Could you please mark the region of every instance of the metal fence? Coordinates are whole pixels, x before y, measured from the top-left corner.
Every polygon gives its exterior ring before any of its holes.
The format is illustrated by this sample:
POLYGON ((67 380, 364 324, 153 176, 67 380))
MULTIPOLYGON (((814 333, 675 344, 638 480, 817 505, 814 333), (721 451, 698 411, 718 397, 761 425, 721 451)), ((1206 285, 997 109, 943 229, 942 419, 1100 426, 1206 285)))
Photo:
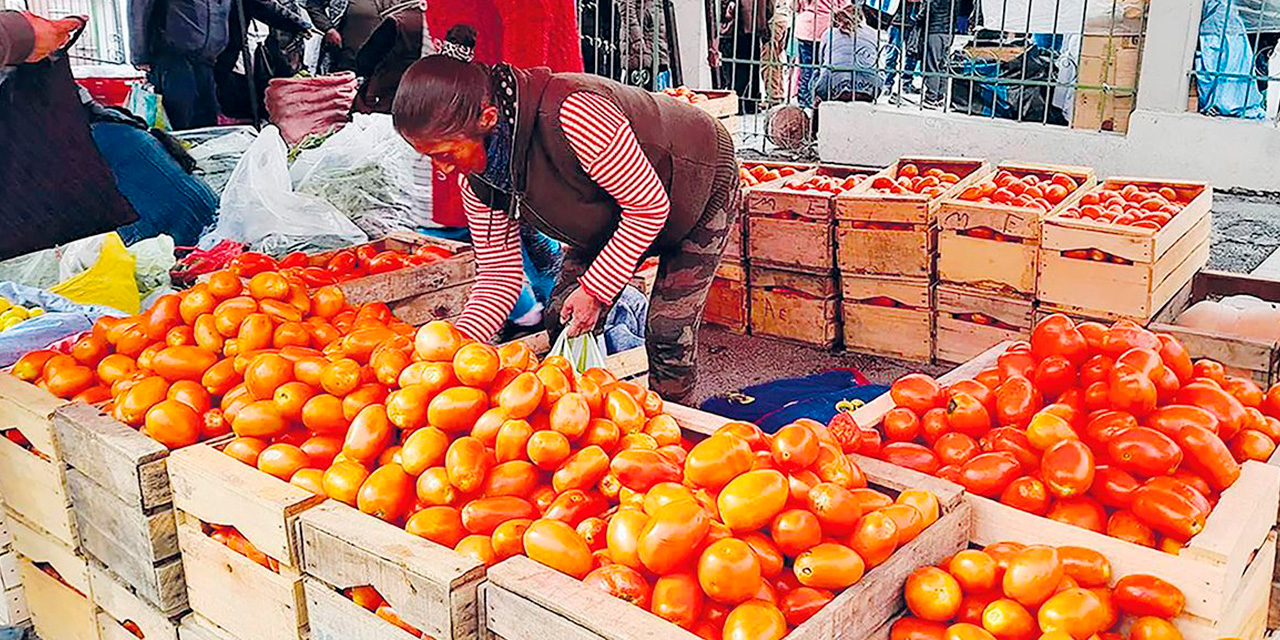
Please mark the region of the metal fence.
MULTIPOLYGON (((926 110, 1100 131, 1125 132, 1135 99, 1148 0, 853 0, 758 0, 706 0, 707 56, 712 61, 715 88, 735 90, 740 98, 744 146, 770 151, 770 129, 792 125, 795 117, 813 118, 816 105, 824 101, 866 101, 903 109, 926 110), (794 116, 779 120, 780 111, 794 116)), ((666 52, 667 0, 581 0, 579 12, 587 70, 655 90, 667 86, 675 58, 666 52)))
POLYGON ((55 18, 76 15, 89 17, 89 22, 86 31, 71 50, 70 57, 73 66, 97 64, 122 64, 127 62, 126 0, 4 0, 3 7, 9 9, 29 11, 46 17, 55 18))
POLYGON ((1276 119, 1280 101, 1280 7, 1280 0, 1204 0, 1199 37, 1199 46, 1191 75, 1191 93, 1188 109, 1209 115, 1253 119, 1276 119))

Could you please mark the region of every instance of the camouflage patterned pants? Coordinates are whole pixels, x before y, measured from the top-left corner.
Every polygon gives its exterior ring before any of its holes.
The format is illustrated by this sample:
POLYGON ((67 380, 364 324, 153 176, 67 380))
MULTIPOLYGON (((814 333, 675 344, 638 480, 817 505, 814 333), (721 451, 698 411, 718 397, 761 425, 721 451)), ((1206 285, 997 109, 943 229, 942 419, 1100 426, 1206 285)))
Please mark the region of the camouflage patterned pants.
MULTIPOLYGON (((646 347, 649 360, 649 385, 665 399, 675 402, 684 402, 693 391, 696 380, 696 339, 709 289, 727 243, 729 233, 739 216, 741 192, 732 139, 721 129, 721 166, 717 173, 711 199, 702 217, 676 249, 660 255, 657 278, 650 299, 646 327, 646 347)), ((565 251, 563 266, 545 315, 546 322, 553 342, 561 331, 560 312, 567 297, 578 285, 578 280, 596 257, 593 253, 571 248, 565 251)), ((596 330, 599 334, 608 312, 602 314, 596 330)))

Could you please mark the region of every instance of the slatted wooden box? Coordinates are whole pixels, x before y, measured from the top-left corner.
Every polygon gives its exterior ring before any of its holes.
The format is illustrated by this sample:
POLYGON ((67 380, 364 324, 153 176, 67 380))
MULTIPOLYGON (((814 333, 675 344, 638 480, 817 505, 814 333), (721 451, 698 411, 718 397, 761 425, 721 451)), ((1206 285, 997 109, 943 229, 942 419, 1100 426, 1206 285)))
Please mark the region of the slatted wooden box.
POLYGON ((459 640, 475 638, 483 626, 477 604, 479 585, 485 576, 483 564, 332 500, 303 513, 298 520, 302 547, 305 590, 311 640, 412 640, 414 636, 362 608, 340 592, 351 587, 372 586, 406 623, 439 640, 459 640))
POLYGON ((1280 302, 1280 282, 1243 274, 1201 270, 1193 276, 1190 286, 1179 292, 1157 315, 1149 327, 1153 331, 1172 334, 1181 341, 1193 358, 1211 358, 1223 364, 1231 374, 1250 378, 1265 389, 1280 381, 1280 340, 1250 338, 1204 329, 1197 329, 1174 324, 1180 314, 1196 302, 1233 295, 1251 295, 1267 301, 1280 302))
MULTIPOLYGON (((1097 550, 1110 559, 1115 577, 1138 573, 1154 575, 1179 587, 1186 597, 1186 614, 1173 620, 1187 640, 1214 640, 1224 637, 1260 640, 1266 624, 1266 600, 1270 591, 1270 578, 1275 562, 1275 537, 1271 534, 1280 505, 1280 468, 1250 460, 1242 466, 1242 477, 1221 495, 1203 530, 1174 555, 1032 514, 967 492, 964 496, 975 512, 971 540, 979 546, 1005 541, 1058 546, 1078 546, 1097 550)), ((937 379, 944 385, 970 378, 993 364, 1007 346, 1001 343, 937 379)), ((877 426, 894 404, 887 392, 853 412, 858 425, 877 426)))
POLYGON ((829 349, 834 347, 839 337, 838 316, 838 292, 836 278, 832 275, 819 275, 774 269, 753 264, 749 266, 750 314, 750 330, 752 334, 785 339, 829 349))
POLYGON ((936 215, 943 201, 966 188, 989 170, 983 160, 951 158, 921 158, 902 159, 874 176, 896 178, 903 164, 915 164, 921 171, 936 168, 956 174, 962 179, 937 197, 915 194, 896 195, 879 193, 870 189, 874 178, 835 198, 837 266, 842 273, 920 277, 932 277, 937 244, 936 215))
POLYGON ((96 608, 93 603, 88 561, 73 548, 67 546, 10 511, 7 515, 10 530, 13 536, 13 547, 17 554, 18 570, 29 611, 37 636, 49 640, 98 640, 96 608))
MULTIPOLYGON (((1009 171, 1016 177, 1034 175, 1043 179, 1060 173, 1071 177, 1080 186, 1046 214, 1035 208, 993 203, 984 203, 961 200, 957 197, 942 201, 938 213, 938 277, 941 282, 994 291, 1008 295, 1016 295, 1030 299, 1035 295, 1038 266, 1041 220, 1048 215, 1067 209, 1096 184, 1096 178, 1092 169, 1084 167, 1014 163, 1004 163, 996 167, 996 172, 1009 171)), ((994 177, 990 173, 980 181, 994 177)))
POLYGON ((167 461, 177 519, 178 535, 191 610, 238 640, 305 638, 307 626, 306 604, 303 595, 299 545, 294 524, 298 515, 323 501, 323 497, 277 479, 236 460, 207 444, 199 444, 174 452, 167 461), (277 565, 278 569, 267 568, 213 539, 205 530, 206 525, 231 526, 277 565))
POLYGON ((933 353, 933 306, 934 286, 928 279, 893 276, 854 275, 841 273, 843 338, 846 350, 918 362, 930 361, 933 353))
POLYGON ((740 215, 729 235, 729 240, 723 255, 724 260, 749 261, 750 254, 745 250, 747 246, 747 218, 751 192, 760 188, 767 188, 784 183, 790 178, 798 174, 815 170, 817 165, 809 163, 790 163, 770 161, 742 161, 740 170, 749 172, 757 168, 760 168, 777 173, 765 175, 763 179, 753 178, 754 184, 744 179, 742 187, 740 215))
POLYGON ((106 568, 91 560, 89 564, 89 575, 93 602, 97 610, 96 616, 99 640, 136 640, 139 634, 147 640, 178 640, 178 627, 182 614, 165 614, 144 600, 106 568))
POLYGON ((735 261, 723 260, 718 268, 708 294, 703 316, 705 322, 723 327, 736 333, 746 334, 749 323, 750 296, 747 276, 749 271, 741 264, 735 261))
POLYGON ((1034 301, 1005 296, 985 290, 940 283, 937 288, 935 331, 935 360, 950 363, 963 363, 979 355, 995 345, 1012 340, 1029 340, 1033 326, 1034 301))
MULTIPOLYGON (((699 637, 644 610, 518 555, 490 568, 484 589, 485 615, 489 632, 506 640, 543 640, 547 638, 600 638, 606 640, 649 638, 689 640, 699 637)), ((844 591, 786 637, 792 640, 863 639, 895 615, 903 607, 902 586, 908 574, 920 566, 934 564, 967 545, 969 513, 958 487, 932 478, 921 478, 919 483, 903 483, 900 469, 869 459, 862 468, 871 485, 893 493, 909 488, 924 488, 936 493, 944 515, 911 542, 898 549, 888 561, 868 571, 861 581, 844 591)), ((668 404, 668 411, 693 439, 704 437, 729 420, 703 412, 668 404)))
POLYGON ((13 437, 0 437, 0 494, 8 509, 64 547, 74 550, 78 548, 78 540, 66 482, 65 466, 57 442, 53 421, 54 412, 68 403, 44 390, 0 372, 0 430, 13 437), (19 445, 14 439, 26 439, 27 445, 19 445))
POLYGON ((1137 184, 1153 188, 1168 186, 1182 193, 1195 194, 1193 199, 1161 229, 1153 230, 1054 216, 1044 221, 1037 298, 1042 302, 1086 315, 1110 314, 1137 319, 1145 325, 1208 261, 1211 226, 1212 187, 1203 183, 1127 178, 1111 178, 1099 185, 1098 189, 1118 189, 1128 184, 1137 184), (1094 252, 1110 255, 1109 262, 1074 256, 1079 252, 1094 252))
MULTIPOLYGON (((0 552, 0 626, 21 626, 30 624, 30 614, 21 581, 20 565, 21 561, 18 553, 14 550, 11 539, 3 544, 3 552, 0 552)), ((0 519, 4 518, 5 512, 0 508, 0 519)))
POLYGON ((753 262, 769 267, 818 273, 831 271, 835 267, 833 207, 835 194, 818 191, 797 191, 786 186, 794 181, 817 175, 844 179, 854 176, 868 177, 874 173, 873 169, 827 165, 822 165, 811 172, 755 188, 748 195, 747 251, 753 262))

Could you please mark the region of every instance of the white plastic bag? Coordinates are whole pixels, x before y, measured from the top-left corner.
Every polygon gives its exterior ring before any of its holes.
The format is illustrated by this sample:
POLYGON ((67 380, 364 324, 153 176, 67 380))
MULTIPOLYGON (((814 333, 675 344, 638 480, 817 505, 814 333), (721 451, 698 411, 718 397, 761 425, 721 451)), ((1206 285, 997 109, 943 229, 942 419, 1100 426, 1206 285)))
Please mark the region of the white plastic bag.
POLYGON ((549 356, 561 356, 568 360, 573 367, 576 373, 581 374, 591 367, 606 367, 604 351, 596 337, 588 333, 581 334, 571 338, 566 331, 562 331, 549 352, 549 356))
POLYGON ((414 165, 420 155, 393 129, 391 116, 384 114, 355 114, 352 121, 328 138, 318 147, 300 152, 289 170, 297 192, 321 197, 347 216, 371 238, 381 238, 393 231, 413 231, 416 227, 414 165))
POLYGON ((285 144, 277 128, 269 125, 262 130, 236 167, 221 197, 219 218, 215 228, 201 240, 200 247, 208 249, 225 239, 249 244, 252 250, 280 256, 293 251, 315 251, 332 249, 368 242, 368 236, 332 205, 317 197, 295 192, 291 185, 285 144))

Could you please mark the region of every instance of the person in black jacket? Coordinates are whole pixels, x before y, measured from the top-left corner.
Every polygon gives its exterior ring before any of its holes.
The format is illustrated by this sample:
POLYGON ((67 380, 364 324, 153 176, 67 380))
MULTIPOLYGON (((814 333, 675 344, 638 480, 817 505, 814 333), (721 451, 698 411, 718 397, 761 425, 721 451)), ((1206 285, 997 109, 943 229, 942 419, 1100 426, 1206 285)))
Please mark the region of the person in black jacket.
POLYGON ((229 43, 230 14, 234 7, 234 0, 129 0, 129 23, 133 65, 148 72, 148 78, 161 96, 170 124, 177 130, 212 126, 217 123, 218 107, 214 74, 214 61, 229 43))
POLYGON ((940 108, 945 100, 948 79, 945 75, 947 68, 947 57, 954 38, 957 0, 926 0, 923 17, 924 35, 924 106, 932 108, 940 108))
POLYGON ((245 120, 255 118, 254 100, 257 104, 256 113, 260 118, 266 115, 264 103, 265 90, 271 78, 294 76, 301 66, 292 59, 299 58, 304 35, 311 31, 312 23, 304 11, 279 0, 241 0, 244 5, 245 16, 248 21, 260 21, 271 29, 267 39, 251 54, 249 67, 236 70, 237 63, 243 62, 248 25, 241 25, 236 11, 230 16, 229 43, 215 61, 214 72, 217 99, 223 114, 230 118, 245 120), (252 73, 254 94, 251 98, 246 73, 252 73))

